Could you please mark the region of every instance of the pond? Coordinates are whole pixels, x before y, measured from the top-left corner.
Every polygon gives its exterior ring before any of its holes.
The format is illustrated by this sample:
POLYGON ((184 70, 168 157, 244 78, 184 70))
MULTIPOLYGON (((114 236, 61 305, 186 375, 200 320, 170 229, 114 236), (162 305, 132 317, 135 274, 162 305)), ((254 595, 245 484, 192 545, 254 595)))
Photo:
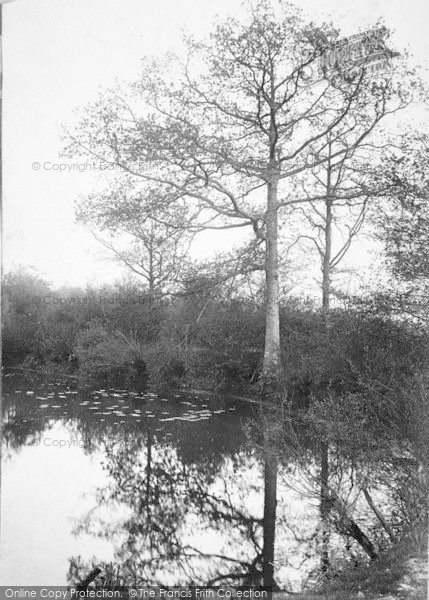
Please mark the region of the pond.
MULTIPOLYGON (((252 404, 229 397, 179 393, 166 395, 113 388, 97 389, 54 381, 29 382, 15 375, 5 379, 3 392, 2 503, 2 529, 1 533, 2 585, 61 585, 81 582, 95 566, 100 566, 108 581, 131 585, 142 584, 178 585, 183 584, 255 583, 263 536, 264 480, 260 449, 250 434, 257 413, 252 404)), ((282 467, 290 476, 286 487, 279 478, 276 550, 276 577, 279 585, 297 590, 316 564, 317 499, 307 494, 296 466, 290 462, 282 467), (296 486, 290 484, 297 470, 296 486)))

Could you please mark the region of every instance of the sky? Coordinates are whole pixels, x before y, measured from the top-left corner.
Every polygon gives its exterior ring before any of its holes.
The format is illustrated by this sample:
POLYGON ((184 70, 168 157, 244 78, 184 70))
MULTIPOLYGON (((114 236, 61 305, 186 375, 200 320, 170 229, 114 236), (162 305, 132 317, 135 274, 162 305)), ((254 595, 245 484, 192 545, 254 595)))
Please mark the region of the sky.
MULTIPOLYGON (((92 101, 101 89, 138 78, 141 57, 179 50, 183 28, 198 36, 209 33, 214 15, 241 15, 241 0, 111 0, 16 0, 3 5, 3 68, 4 72, 3 109, 3 270, 7 271, 19 266, 32 267, 55 286, 110 282, 124 272, 106 259, 105 252, 87 229, 74 221, 74 202, 102 185, 102 172, 82 167, 79 172, 70 159, 61 158, 62 127, 76 119, 76 110, 92 101)), ((429 21, 429 1, 420 0, 295 0, 314 20, 332 20, 347 36, 373 24, 381 17, 394 32, 393 43, 397 49, 408 48, 416 65, 429 66, 429 37, 426 32, 429 21)), ((209 253, 224 243, 205 234, 196 245, 195 254, 209 253)))

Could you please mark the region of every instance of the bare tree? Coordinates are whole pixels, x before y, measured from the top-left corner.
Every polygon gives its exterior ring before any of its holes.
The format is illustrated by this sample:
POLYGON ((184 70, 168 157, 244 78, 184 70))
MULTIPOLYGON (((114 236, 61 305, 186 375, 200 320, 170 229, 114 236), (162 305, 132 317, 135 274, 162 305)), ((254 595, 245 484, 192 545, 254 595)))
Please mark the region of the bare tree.
POLYGON ((111 258, 120 262, 145 281, 148 291, 148 298, 151 303, 166 293, 174 291, 180 283, 190 263, 188 256, 190 247, 194 234, 185 227, 173 227, 168 225, 167 218, 163 220, 160 212, 156 220, 143 210, 141 198, 128 179, 105 194, 92 195, 77 206, 77 219, 91 228, 94 236, 109 252, 111 258))
MULTIPOLYGON (((354 146, 350 151, 347 146, 347 130, 342 136, 341 131, 333 141, 330 131, 327 136, 327 142, 324 154, 326 161, 305 173, 306 177, 300 180, 298 184, 304 194, 309 199, 308 206, 296 208, 309 230, 307 234, 303 234, 299 237, 309 242, 316 250, 322 276, 320 282, 322 307, 325 323, 326 347, 329 347, 330 320, 329 315, 331 307, 332 285, 332 277, 364 224, 369 199, 379 196, 384 186, 372 185, 366 171, 368 150, 365 149, 363 161, 360 145, 354 146), (344 153, 334 158, 338 147, 347 149, 344 153), (316 195, 322 199, 318 203, 313 200, 316 195)), ((321 559, 321 568, 324 573, 329 569, 329 515, 332 495, 329 490, 329 445, 323 441, 321 445, 320 474, 321 559)))
MULTIPOLYGON (((326 162, 327 133, 332 141, 347 130, 347 147, 335 147, 331 157, 333 161, 358 146, 370 145, 371 135, 385 116, 407 105, 412 98, 403 73, 393 73, 382 81, 375 82, 363 63, 353 77, 331 79, 321 75, 316 67, 318 57, 337 40, 337 32, 331 27, 316 28, 303 20, 299 12, 287 3, 275 4, 262 0, 249 8, 245 24, 232 19, 218 24, 207 42, 186 39, 187 57, 184 61, 169 55, 165 61, 146 60, 141 80, 132 86, 128 96, 112 91, 88 109, 76 135, 71 136, 69 151, 77 153, 86 153, 110 164, 118 165, 145 188, 145 210, 155 219, 160 210, 175 216, 186 213, 190 230, 248 228, 265 244, 266 326, 262 382, 263 395, 276 396, 280 405, 283 397, 279 313, 279 213, 286 206, 308 204, 309 197, 296 195, 292 179, 326 162)), ((265 536, 263 558, 263 578, 265 585, 272 585, 276 504, 277 459, 274 452, 268 451, 266 457, 265 536)), ((311 199, 316 202, 326 198, 317 194, 311 199)), ((271 443, 271 435, 267 433, 267 444, 271 443)))

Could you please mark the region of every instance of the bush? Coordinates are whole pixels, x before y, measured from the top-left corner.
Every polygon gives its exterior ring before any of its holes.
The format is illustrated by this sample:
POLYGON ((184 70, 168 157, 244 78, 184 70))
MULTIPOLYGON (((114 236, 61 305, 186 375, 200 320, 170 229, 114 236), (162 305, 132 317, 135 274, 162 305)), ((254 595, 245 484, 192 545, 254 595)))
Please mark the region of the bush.
POLYGON ((49 292, 49 285, 35 274, 24 270, 20 270, 15 273, 10 273, 5 276, 2 283, 2 301, 3 305, 2 316, 2 338, 3 360, 4 364, 9 365, 16 364, 31 356, 37 362, 41 362, 43 358, 43 337, 42 324, 46 307, 43 300, 49 292))
POLYGON ((113 385, 123 385, 131 383, 146 382, 146 366, 142 354, 140 344, 134 339, 128 338, 119 331, 109 332, 99 320, 95 319, 89 322, 88 326, 78 334, 74 348, 74 353, 77 358, 80 372, 86 378, 113 385))
POLYGON ((153 384, 160 388, 180 386, 187 383, 188 369, 186 356, 184 350, 179 346, 165 340, 154 344, 145 346, 142 351, 144 355, 145 364, 147 365, 148 377, 153 384))

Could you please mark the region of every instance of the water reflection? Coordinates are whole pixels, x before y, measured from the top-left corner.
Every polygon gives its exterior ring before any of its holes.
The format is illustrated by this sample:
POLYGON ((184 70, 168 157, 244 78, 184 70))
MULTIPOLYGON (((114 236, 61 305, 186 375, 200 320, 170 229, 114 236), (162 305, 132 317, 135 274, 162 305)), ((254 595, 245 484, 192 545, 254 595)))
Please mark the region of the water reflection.
MULTIPOLYGON (((2 531, 2 549, 8 552, 3 564, 3 583, 8 585, 77 583, 84 580, 95 566, 100 567, 108 585, 179 584, 260 584, 262 572, 264 493, 263 454, 255 436, 245 434, 255 416, 251 406, 222 398, 210 400, 177 394, 167 398, 154 394, 115 389, 76 389, 61 382, 41 382, 31 384, 16 378, 7 382, 4 406, 4 451, 3 509, 8 516, 7 529, 2 531)), ((315 523, 318 508, 302 502, 301 494, 281 484, 291 466, 283 457, 278 487, 276 579, 279 584, 292 587, 302 581, 314 565, 315 523)))
MULTIPOLYGON (((99 491, 98 503, 99 511, 77 523, 77 532, 90 532, 99 536, 115 537, 118 541, 113 565, 103 565, 103 571, 115 572, 117 584, 165 585, 199 583, 212 584, 223 582, 252 581, 259 571, 261 548, 260 488, 256 482, 261 478, 251 452, 213 458, 199 456, 191 463, 184 462, 173 443, 158 440, 150 431, 143 437, 117 440, 105 448, 105 468, 109 476, 109 485, 99 491), (117 519, 105 521, 104 514, 113 514, 113 507, 120 508, 117 519)), ((72 581, 82 580, 82 575, 90 571, 92 566, 75 559, 72 563, 70 573, 72 581)))

